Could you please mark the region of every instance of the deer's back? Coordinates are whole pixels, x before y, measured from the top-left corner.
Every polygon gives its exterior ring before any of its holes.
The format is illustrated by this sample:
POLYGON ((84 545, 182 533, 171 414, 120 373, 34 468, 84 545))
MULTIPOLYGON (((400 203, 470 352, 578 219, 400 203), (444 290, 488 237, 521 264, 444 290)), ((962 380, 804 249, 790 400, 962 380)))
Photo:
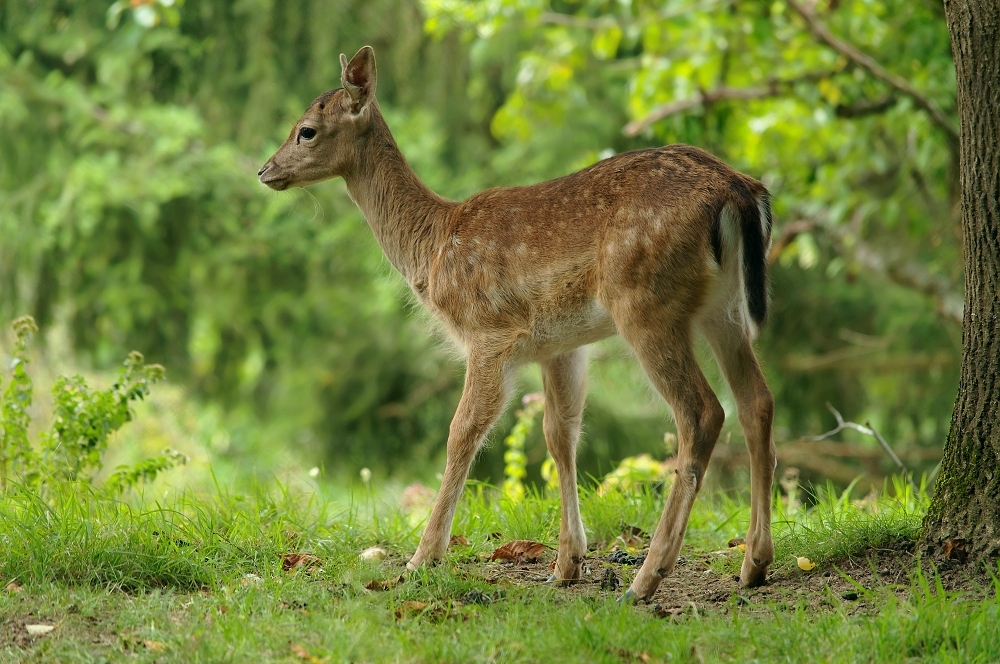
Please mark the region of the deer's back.
POLYGON ((764 187, 705 152, 684 144, 622 153, 564 177, 534 185, 486 190, 456 205, 430 271, 429 304, 461 338, 468 331, 513 329, 540 348, 580 345, 615 333, 607 309, 609 299, 631 295, 657 297, 656 292, 673 290, 674 299, 686 295, 677 289, 688 288, 686 308, 696 308, 713 275, 708 259, 712 254, 712 226, 716 224, 730 187, 764 187))

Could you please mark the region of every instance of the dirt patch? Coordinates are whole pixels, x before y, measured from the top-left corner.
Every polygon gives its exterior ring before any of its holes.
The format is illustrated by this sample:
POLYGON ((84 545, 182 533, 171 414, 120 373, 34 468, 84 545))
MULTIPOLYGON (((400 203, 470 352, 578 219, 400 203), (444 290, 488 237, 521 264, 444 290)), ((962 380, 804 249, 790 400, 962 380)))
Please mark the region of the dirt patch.
POLYGON ((26 618, 16 617, 8 618, 0 622, 0 644, 9 644, 21 649, 28 648, 41 639, 46 638, 46 634, 31 634, 28 630, 27 625, 42 624, 54 625, 54 621, 34 617, 29 614, 26 618))
MULTIPOLYGON (((743 588, 737 575, 724 570, 737 568, 743 554, 737 550, 681 556, 672 574, 663 581, 651 601, 637 607, 663 617, 678 617, 699 612, 727 613, 734 611, 763 613, 802 606, 817 612, 839 606, 853 614, 876 613, 884 603, 880 593, 888 590, 903 599, 911 592, 911 580, 920 563, 931 580, 935 569, 945 590, 962 590, 985 595, 990 589, 989 576, 976 574, 975 567, 959 565, 947 560, 921 562, 914 554, 912 543, 903 542, 889 548, 869 549, 847 559, 824 563, 809 572, 792 565, 780 567, 769 573, 767 584, 758 588, 743 588)), ((621 596, 639 570, 639 565, 617 562, 622 556, 591 553, 583 564, 583 579, 561 588, 569 596, 603 596, 610 602, 621 596)), ((554 554, 534 563, 458 564, 459 569, 471 575, 480 576, 491 584, 522 586, 544 584, 552 571, 554 554)), ((633 561, 642 561, 640 553, 633 561)))

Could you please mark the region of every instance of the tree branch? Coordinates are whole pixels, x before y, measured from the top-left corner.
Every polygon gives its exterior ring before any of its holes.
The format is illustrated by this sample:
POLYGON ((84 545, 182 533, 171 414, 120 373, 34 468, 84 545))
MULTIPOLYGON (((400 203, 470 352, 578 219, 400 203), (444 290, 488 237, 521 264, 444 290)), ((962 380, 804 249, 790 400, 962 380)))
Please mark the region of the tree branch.
POLYGON ((655 108, 644 117, 628 123, 622 130, 625 136, 632 137, 640 133, 652 124, 668 116, 699 106, 706 106, 719 101, 732 99, 743 100, 770 98, 783 95, 789 87, 805 82, 810 82, 829 77, 840 72, 833 70, 831 71, 812 72, 787 79, 772 78, 766 86, 742 88, 735 88, 721 86, 713 90, 699 92, 697 96, 667 103, 655 108))
POLYGON ((863 425, 844 420, 840 412, 828 402, 826 406, 836 418, 838 426, 832 430, 818 436, 802 438, 803 440, 819 442, 847 428, 855 430, 862 434, 874 437, 881 445, 883 449, 900 470, 909 482, 913 491, 917 494, 917 488, 914 484, 910 472, 889 445, 882 435, 867 422, 863 425))
POLYGON ((919 92, 905 79, 885 69, 871 57, 853 45, 835 36, 811 10, 800 4, 799 0, 786 0, 788 6, 801 16, 815 37, 878 79, 912 99, 917 107, 925 111, 936 125, 945 132, 954 150, 958 147, 959 136, 957 128, 950 118, 930 99, 919 92))
POLYGON ((835 109, 835 114, 841 118, 848 118, 861 117, 881 113, 891 108, 899 101, 895 95, 889 95, 879 100, 863 100, 850 104, 838 104, 835 109))
POLYGON ((894 256, 888 257, 867 242, 848 232, 842 225, 830 223, 820 219, 813 218, 794 222, 785 226, 782 232, 774 241, 768 260, 772 265, 777 259, 781 251, 793 241, 799 234, 819 229, 838 242, 844 253, 867 269, 892 282, 916 291, 932 299, 937 306, 937 311, 942 317, 959 324, 963 322, 964 299, 945 278, 928 272, 923 266, 894 256))

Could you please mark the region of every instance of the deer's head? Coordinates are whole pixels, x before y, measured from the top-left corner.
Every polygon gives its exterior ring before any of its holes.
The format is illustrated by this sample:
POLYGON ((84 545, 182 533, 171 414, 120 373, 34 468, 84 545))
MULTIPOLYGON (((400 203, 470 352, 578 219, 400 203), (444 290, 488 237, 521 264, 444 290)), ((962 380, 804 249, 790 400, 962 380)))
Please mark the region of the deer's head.
POLYGON ((342 88, 329 91, 314 100, 293 128, 285 142, 258 172, 259 181, 272 189, 279 190, 304 186, 346 174, 359 160, 361 149, 358 139, 366 134, 377 111, 375 103, 376 69, 373 48, 364 45, 348 63, 345 55, 341 54, 342 76, 342 88))

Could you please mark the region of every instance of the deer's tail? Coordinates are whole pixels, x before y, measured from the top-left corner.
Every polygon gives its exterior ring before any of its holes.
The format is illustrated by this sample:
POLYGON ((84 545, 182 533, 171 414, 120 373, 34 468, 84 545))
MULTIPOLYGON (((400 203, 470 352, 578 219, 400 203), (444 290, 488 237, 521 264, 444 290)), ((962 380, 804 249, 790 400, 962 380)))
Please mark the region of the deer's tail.
POLYGON ((769 194, 762 184, 751 178, 738 174, 732 184, 730 198, 722 210, 717 227, 721 237, 712 241, 721 250, 720 263, 732 261, 738 256, 741 263, 740 270, 741 309, 754 337, 767 318, 769 293, 767 272, 772 220, 769 194))

